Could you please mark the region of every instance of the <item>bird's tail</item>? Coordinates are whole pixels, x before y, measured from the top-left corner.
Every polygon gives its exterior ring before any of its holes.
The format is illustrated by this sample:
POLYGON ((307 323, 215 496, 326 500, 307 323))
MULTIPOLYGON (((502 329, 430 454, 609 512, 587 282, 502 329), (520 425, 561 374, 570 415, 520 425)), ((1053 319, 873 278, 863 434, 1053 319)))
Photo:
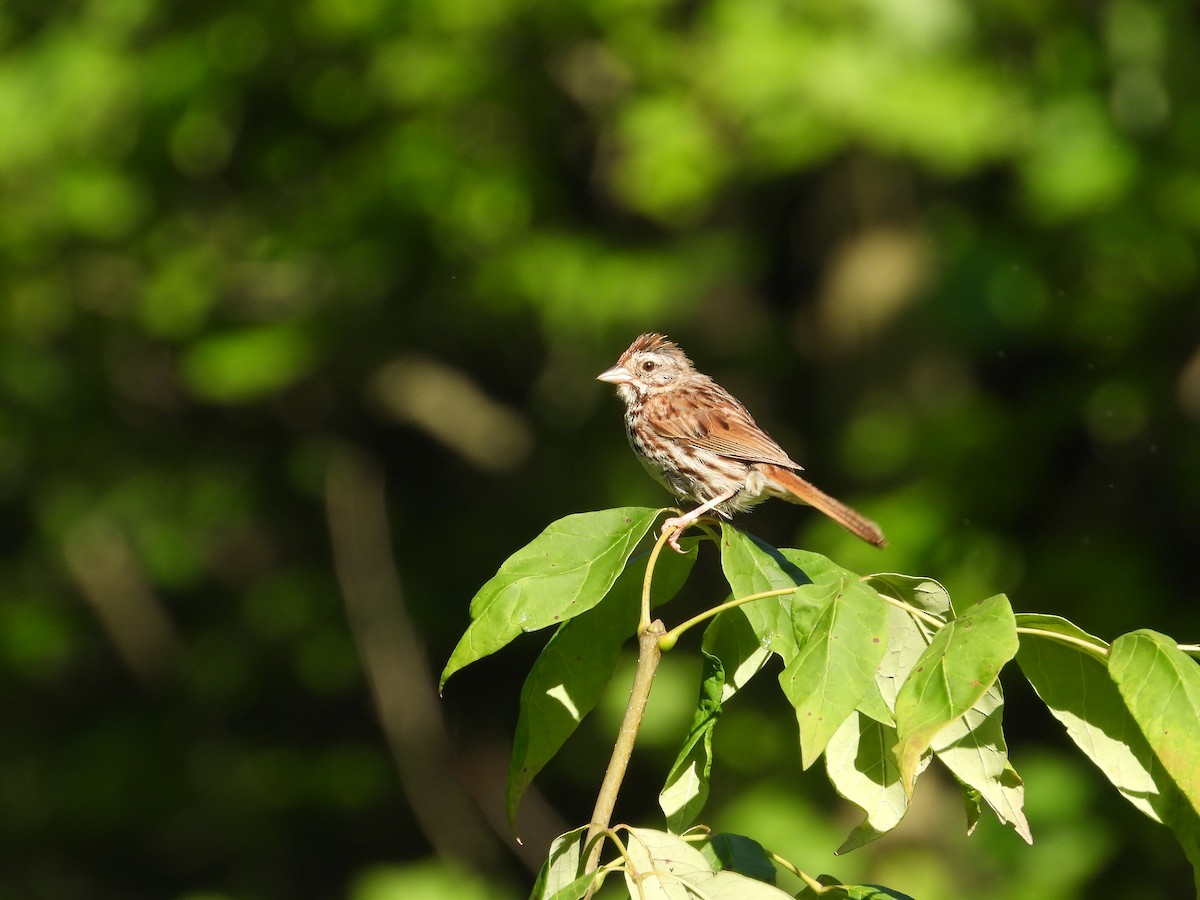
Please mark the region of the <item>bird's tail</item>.
POLYGON ((886 538, 878 525, 855 510, 822 491, 792 471, 778 466, 768 464, 761 466, 770 484, 772 494, 793 503, 806 503, 816 508, 862 540, 881 548, 887 545, 886 538))

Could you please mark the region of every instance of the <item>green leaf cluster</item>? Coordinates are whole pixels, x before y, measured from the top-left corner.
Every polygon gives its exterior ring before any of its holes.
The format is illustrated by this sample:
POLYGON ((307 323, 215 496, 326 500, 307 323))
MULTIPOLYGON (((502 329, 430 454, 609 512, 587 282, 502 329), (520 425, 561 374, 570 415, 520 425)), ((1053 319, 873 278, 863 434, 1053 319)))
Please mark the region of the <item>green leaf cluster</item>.
MULTIPOLYGON (((1025 786, 1008 757, 999 673, 1015 656, 1037 692, 1080 748, 1139 810, 1170 827, 1200 872, 1200 668, 1168 638, 1150 631, 1133 632, 1108 645, 1059 617, 1014 613, 1005 595, 993 595, 958 612, 944 588, 932 579, 893 574, 858 576, 814 552, 772 547, 728 525, 686 542, 684 554, 632 554, 661 511, 627 508, 571 516, 554 524, 508 560, 474 599, 470 625, 445 668, 442 681, 528 630, 558 625, 525 682, 507 792, 510 823, 530 782, 595 705, 614 672, 621 645, 652 627, 661 651, 672 650, 683 633, 702 626, 702 672, 694 717, 659 797, 668 833, 624 826, 604 832, 619 850, 617 859, 593 871, 585 867, 584 828, 564 835, 554 846, 535 897, 578 897, 610 871, 622 871, 631 894, 673 895, 667 885, 682 885, 695 896, 729 889, 729 896, 770 897, 782 892, 742 873, 725 870, 688 841, 729 848, 749 839, 705 834, 684 839, 704 809, 712 773, 713 735, 727 704, 777 657, 779 691, 795 715, 802 769, 824 758, 826 775, 838 792, 866 815, 838 851, 853 850, 893 829, 904 819, 920 775, 936 760, 961 784, 970 833, 985 807, 1029 844, 1034 840, 1025 812, 1025 786), (731 596, 673 629, 647 620, 651 606, 667 602, 684 586, 699 546, 716 542, 731 596)), ((822 883, 794 869, 812 891, 833 896, 901 896, 878 889, 822 883)), ((764 862, 755 876, 773 882, 775 866, 764 862)))

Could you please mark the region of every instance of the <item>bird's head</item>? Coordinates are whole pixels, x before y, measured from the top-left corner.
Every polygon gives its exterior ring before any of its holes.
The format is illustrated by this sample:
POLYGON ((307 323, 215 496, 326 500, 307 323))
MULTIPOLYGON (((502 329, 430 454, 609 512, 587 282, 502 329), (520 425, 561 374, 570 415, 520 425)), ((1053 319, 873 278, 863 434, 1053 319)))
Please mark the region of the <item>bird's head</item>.
POLYGON ((695 372, 692 362, 676 344, 660 334, 648 333, 638 337, 620 357, 615 365, 597 376, 598 380, 617 385, 620 396, 627 404, 638 398, 672 388, 695 372))

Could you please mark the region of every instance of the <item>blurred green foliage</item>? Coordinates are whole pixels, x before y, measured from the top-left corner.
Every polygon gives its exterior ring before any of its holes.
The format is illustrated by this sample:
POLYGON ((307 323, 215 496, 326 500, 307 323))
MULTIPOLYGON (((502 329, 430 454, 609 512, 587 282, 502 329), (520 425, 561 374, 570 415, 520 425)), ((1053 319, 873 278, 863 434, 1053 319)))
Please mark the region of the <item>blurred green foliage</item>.
MULTIPOLYGON (((137 0, 82 0, 67 4, 10 3, 0 10, 0 704, 0 897, 385 896, 402 889, 437 843, 414 816, 380 730, 328 548, 326 466, 349 446, 382 464, 403 596, 436 671, 465 623, 468 598, 510 552, 568 511, 663 501, 625 449, 616 401, 591 380, 641 330, 667 330, 744 401, 821 485, 880 520, 893 544, 882 556, 802 510, 765 508, 745 524, 776 541, 811 545, 856 569, 929 573, 965 602, 1005 590, 1019 610, 1061 613, 1105 638, 1145 625, 1191 640, 1200 632, 1189 566, 1200 540, 1200 95, 1200 24, 1183 0, 1101 2, 590 0, 573 4, 352 0, 186 6, 137 0)), ((1027 777, 1033 849, 996 830, 960 840, 960 815, 938 796, 892 840, 833 862, 809 835, 848 813, 814 781, 799 779, 792 726, 761 720, 750 696, 727 717, 711 809, 724 828, 801 843, 796 860, 934 900, 966 892, 981 897, 1182 896, 1191 882, 1180 853, 1076 758, 1048 715, 1022 720, 1019 688, 1009 698, 1013 758, 1027 777), (759 764, 738 770, 746 744, 759 764)), ((458 684, 443 703, 464 777, 484 805, 498 802, 523 663, 517 654, 458 684)), ((545 773, 546 804, 571 825, 587 813, 612 734, 603 714, 573 742, 573 766, 545 773)), ((648 817, 674 746, 651 742, 619 815, 648 817)), ((501 831, 489 852, 459 857, 503 894, 530 879, 501 831)))

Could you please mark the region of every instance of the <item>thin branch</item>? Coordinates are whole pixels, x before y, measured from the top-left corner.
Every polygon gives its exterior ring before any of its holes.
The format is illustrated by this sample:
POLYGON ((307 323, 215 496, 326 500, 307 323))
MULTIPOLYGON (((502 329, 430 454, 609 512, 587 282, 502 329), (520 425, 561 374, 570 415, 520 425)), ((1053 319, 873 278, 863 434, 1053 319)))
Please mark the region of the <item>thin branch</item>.
POLYGON ((907 612, 910 615, 921 620, 937 629, 939 629, 947 624, 947 622, 930 613, 915 607, 896 598, 891 597, 881 592, 878 594, 888 603, 907 612))
POLYGON ((1089 641, 1070 635, 1059 632, 1034 627, 1018 626, 1015 631, 1019 634, 1025 634, 1039 637, 1080 648, 1101 660, 1106 661, 1110 655, 1107 647, 1100 647, 1089 641))
POLYGON ((831 888, 823 885, 783 857, 773 851, 763 848, 768 857, 773 863, 790 872, 806 884, 808 888, 818 895, 826 893, 831 888))
POLYGON ((671 650, 683 634, 692 627, 714 617, 724 611, 758 600, 795 593, 798 586, 762 592, 731 600, 710 608, 689 619, 662 635, 659 641, 659 648, 664 652, 671 650))
POLYGON ((653 575, 658 557, 669 538, 670 530, 661 533, 652 550, 647 564, 643 582, 641 614, 637 632, 639 636, 649 629, 651 622, 651 590, 653 575))
MULTIPOLYGON (((662 623, 656 620, 638 634, 639 656, 630 696, 610 761, 597 797, 585 843, 590 845, 595 837, 609 828, 615 804, 634 746, 661 655, 658 642, 663 630, 662 623)), ((589 854, 585 872, 596 871, 603 846, 603 841, 596 841, 589 854)), ((587 898, 593 893, 589 890, 587 898)))

